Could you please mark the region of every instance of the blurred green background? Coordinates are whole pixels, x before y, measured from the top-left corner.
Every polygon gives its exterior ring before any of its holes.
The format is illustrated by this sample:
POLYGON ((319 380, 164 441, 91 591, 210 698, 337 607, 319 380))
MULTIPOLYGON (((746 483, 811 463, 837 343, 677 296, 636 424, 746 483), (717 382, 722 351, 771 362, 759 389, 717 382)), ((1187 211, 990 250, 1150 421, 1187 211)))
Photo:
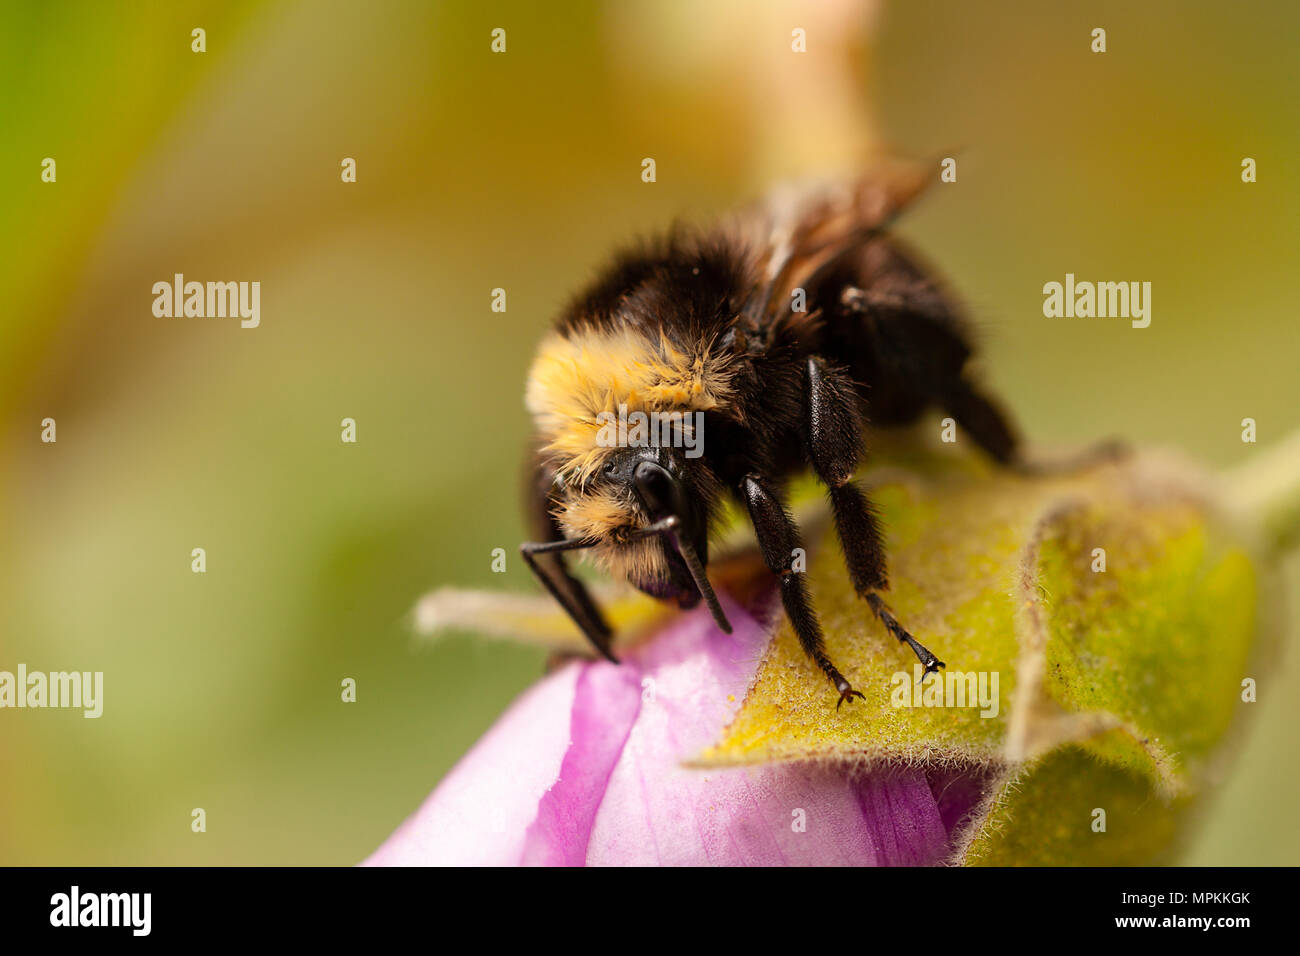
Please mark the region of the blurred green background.
MULTIPOLYGON (((378 845, 542 666, 542 652, 457 638, 429 647, 412 638, 407 614, 419 594, 441 584, 532 589, 522 566, 494 576, 489 553, 521 540, 522 383, 533 344, 559 306, 617 242, 682 217, 702 218, 754 197, 780 150, 765 119, 750 51, 765 43, 789 56, 790 29, 817 18, 802 5, 726 3, 504 4, 482 3, 3 3, 0 30, 0 669, 104 670, 105 716, 87 721, 76 711, 0 711, 0 864, 355 863, 378 845), (261 281, 261 328, 223 320, 154 318, 151 285, 180 271, 192 279, 261 281), (507 28, 507 54, 489 52, 491 28, 507 28), (358 183, 340 183, 341 158, 357 159, 358 183), (340 443, 341 418, 357 420, 358 444, 340 443), (658 183, 640 182, 642 157, 657 159, 658 183), (44 417, 58 420, 58 444, 39 441, 44 417), (356 678, 358 703, 340 703, 342 678, 356 678), (40 161, 56 158, 58 183, 40 182, 40 161), (191 53, 191 28, 207 30, 207 53, 191 53), (190 832, 193 807, 207 810, 207 833, 190 832), (489 310, 496 286, 508 289, 508 312, 489 310), (194 547, 207 549, 207 573, 190 572, 194 547)), ((1066 442, 1113 434, 1176 447, 1217 468, 1242 460, 1241 418, 1257 418, 1261 447, 1300 426, 1293 266, 1300 249, 1295 3, 911 3, 870 16, 870 127, 895 151, 920 157, 960 150, 958 184, 939 186, 901 227, 966 297, 985 330, 987 375, 1038 441, 1066 442), (1082 278, 1152 281, 1153 324, 1043 318, 1041 285, 1070 271, 1082 278), (1088 52, 1092 27, 1108 29, 1109 53, 1088 52), (1258 159, 1259 183, 1240 183, 1241 157, 1258 159)), ((1300 832, 1287 823, 1300 782, 1292 660, 1260 676, 1257 719, 1187 858, 1188 863, 1300 863, 1300 832)), ((826 36, 809 29, 809 62, 826 36)))

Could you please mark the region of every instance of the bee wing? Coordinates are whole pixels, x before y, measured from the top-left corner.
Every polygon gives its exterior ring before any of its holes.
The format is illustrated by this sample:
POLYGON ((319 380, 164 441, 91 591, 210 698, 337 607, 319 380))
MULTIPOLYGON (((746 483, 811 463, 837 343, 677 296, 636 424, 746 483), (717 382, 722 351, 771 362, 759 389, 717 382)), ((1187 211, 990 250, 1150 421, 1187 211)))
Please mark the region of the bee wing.
POLYGON ((845 183, 814 182, 784 185, 773 191, 765 202, 742 214, 735 228, 748 248, 755 250, 757 285, 746 311, 753 324, 771 322, 780 302, 788 302, 796 288, 806 287, 819 273, 859 248, 866 239, 886 228, 929 183, 928 167, 892 160, 876 166, 856 180, 845 183))

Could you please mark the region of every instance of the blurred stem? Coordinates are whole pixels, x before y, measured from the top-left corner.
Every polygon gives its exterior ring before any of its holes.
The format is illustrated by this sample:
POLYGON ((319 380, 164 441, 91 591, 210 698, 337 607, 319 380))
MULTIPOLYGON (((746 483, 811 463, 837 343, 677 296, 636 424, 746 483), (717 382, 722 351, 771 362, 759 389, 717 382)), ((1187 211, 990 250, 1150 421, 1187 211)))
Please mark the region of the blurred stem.
POLYGON ((1225 474, 1230 500, 1239 507, 1258 525, 1270 550, 1275 554, 1283 554, 1300 546, 1300 430, 1296 430, 1282 441, 1257 454, 1225 474))
POLYGON ((751 172, 759 186, 766 188, 774 181, 807 176, 855 177, 878 150, 878 124, 872 96, 872 43, 879 14, 877 0, 822 0, 815 4, 799 6, 794 14, 782 4, 769 7, 762 38, 755 38, 748 51, 748 89, 755 144, 750 158, 751 172), (805 30, 806 53, 793 52, 791 26, 805 30))

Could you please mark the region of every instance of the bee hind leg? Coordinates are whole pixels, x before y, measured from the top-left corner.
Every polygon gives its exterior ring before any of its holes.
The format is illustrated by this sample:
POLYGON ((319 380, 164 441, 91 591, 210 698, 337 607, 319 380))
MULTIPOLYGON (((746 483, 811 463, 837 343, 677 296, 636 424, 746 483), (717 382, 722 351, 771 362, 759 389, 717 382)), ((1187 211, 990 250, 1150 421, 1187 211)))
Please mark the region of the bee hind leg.
POLYGON ((946 386, 940 404, 972 440, 998 463, 1018 473, 1030 476, 1045 476, 1075 473, 1125 458, 1131 450, 1119 439, 1101 440, 1075 453, 1051 460, 1030 456, 1006 412, 992 399, 985 395, 971 383, 963 378, 946 386))

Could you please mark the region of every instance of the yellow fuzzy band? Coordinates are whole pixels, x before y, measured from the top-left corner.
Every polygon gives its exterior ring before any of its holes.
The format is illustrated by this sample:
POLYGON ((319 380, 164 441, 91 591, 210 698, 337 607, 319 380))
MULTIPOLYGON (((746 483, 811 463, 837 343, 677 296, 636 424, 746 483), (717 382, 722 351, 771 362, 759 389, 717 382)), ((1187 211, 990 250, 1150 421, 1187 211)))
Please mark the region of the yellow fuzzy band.
POLYGON ((622 404, 630 412, 690 412, 714 410, 733 396, 730 354, 711 354, 708 341, 691 348, 678 347, 661 334, 656 340, 629 329, 580 328, 565 335, 553 331, 542 342, 529 374, 526 402, 541 438, 543 454, 554 462, 557 473, 566 480, 583 481, 596 471, 610 449, 597 443, 601 413, 616 413, 622 404))

